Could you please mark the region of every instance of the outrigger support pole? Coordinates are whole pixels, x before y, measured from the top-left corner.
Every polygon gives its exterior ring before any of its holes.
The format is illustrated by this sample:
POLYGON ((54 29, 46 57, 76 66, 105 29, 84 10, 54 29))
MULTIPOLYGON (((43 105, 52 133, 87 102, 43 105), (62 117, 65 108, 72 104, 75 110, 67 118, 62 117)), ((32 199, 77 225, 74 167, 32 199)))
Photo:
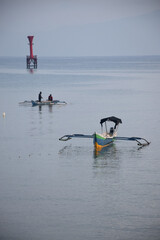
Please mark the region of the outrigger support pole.
POLYGON ((150 144, 151 143, 146 140, 146 139, 139 137, 114 137, 115 140, 125 140, 132 141, 136 141, 140 147, 146 146, 150 144), (144 142, 145 143, 141 143, 140 140, 143 140, 144 142))
POLYGON ((75 134, 71 135, 65 135, 58 139, 61 141, 67 141, 73 138, 94 138, 94 135, 90 135, 78 134, 75 134))
MULTIPOLYGON (((132 141, 136 141, 137 143, 140 147, 141 148, 150 144, 151 143, 144 138, 138 137, 113 137, 114 140, 123 140, 132 141), (143 141, 144 141, 144 143, 140 142, 143 141)), ((58 139, 61 141, 67 141, 73 138, 94 138, 94 134, 90 135, 78 134, 74 134, 70 135, 65 135, 58 139)))

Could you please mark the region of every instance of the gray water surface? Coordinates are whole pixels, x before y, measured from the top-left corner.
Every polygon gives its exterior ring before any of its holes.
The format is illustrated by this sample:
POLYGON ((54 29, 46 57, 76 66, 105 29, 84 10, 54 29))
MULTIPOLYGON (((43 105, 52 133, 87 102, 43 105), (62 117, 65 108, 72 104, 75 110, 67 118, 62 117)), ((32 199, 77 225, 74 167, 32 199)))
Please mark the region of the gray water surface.
POLYGON ((5 240, 54 240, 88 240, 92 239, 127 240, 160 240, 160 157, 159 138, 160 110, 159 106, 160 86, 160 57, 149 57, 115 57, 45 58, 39 59, 38 69, 33 73, 29 73, 25 68, 24 60, 19 58, 0 58, 0 239, 5 240), (119 127, 118 136, 138 136, 147 138, 152 144, 139 150, 135 142, 116 142, 104 152, 95 157, 92 139, 74 139, 67 142, 60 142, 59 139, 62 135, 75 133, 90 134, 100 130, 99 119, 113 115, 121 118, 123 123, 119 127), (64 106, 51 106, 33 107, 28 104, 24 105, 18 103, 26 100, 37 99, 40 90, 45 100, 51 92, 55 99, 63 100, 68 103, 64 106), (5 118, 1 115, 6 112, 5 118))

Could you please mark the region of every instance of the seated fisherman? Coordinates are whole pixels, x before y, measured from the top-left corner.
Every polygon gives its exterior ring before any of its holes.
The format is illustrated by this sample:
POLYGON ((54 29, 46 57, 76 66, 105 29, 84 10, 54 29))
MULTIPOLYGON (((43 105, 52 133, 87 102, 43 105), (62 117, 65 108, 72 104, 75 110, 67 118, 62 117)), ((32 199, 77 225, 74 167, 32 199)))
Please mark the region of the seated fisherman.
POLYGON ((48 98, 48 101, 53 101, 53 98, 51 94, 50 94, 48 98))

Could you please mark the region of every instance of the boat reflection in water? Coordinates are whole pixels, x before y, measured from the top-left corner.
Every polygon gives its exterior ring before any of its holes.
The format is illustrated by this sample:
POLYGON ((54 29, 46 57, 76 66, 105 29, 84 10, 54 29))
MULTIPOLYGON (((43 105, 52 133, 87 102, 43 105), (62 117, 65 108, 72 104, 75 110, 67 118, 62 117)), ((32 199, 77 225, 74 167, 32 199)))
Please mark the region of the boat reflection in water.
POLYGON ((113 142, 113 144, 109 146, 107 148, 103 148, 101 151, 97 151, 94 148, 93 157, 94 158, 92 166, 94 170, 94 174, 100 174, 105 173, 109 171, 109 173, 113 172, 120 168, 120 158, 122 154, 121 150, 120 152, 119 150, 113 142))
POLYGON ((96 147, 94 147, 93 156, 96 160, 96 158, 101 158, 106 159, 111 158, 115 159, 116 157, 117 152, 116 145, 113 143, 112 143, 108 146, 103 148, 99 151, 96 147))

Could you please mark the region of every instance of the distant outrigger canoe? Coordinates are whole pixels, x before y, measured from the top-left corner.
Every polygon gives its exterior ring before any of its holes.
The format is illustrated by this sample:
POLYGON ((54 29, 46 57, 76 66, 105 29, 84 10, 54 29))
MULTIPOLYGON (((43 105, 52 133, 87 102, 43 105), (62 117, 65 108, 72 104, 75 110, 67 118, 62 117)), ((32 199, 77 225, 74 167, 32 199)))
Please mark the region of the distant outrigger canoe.
POLYGON ((61 105, 68 104, 64 101, 55 100, 51 101, 44 101, 38 102, 40 101, 33 101, 32 99, 31 104, 32 102, 32 106, 36 106, 49 105, 49 106, 54 105, 61 105))
POLYGON ((146 139, 139 137, 117 137, 117 132, 119 124, 122 123, 122 120, 116 117, 112 116, 110 117, 104 118, 100 120, 101 128, 101 134, 95 132, 94 134, 90 135, 79 134, 65 135, 58 140, 64 141, 71 140, 69 139, 76 138, 91 138, 93 139, 93 143, 96 151, 100 151, 104 148, 109 146, 110 145, 116 140, 123 140, 132 141, 136 141, 140 147, 141 147, 151 144, 146 139), (107 129, 107 125, 106 122, 110 122, 109 121, 113 122, 115 124, 114 127, 111 127, 109 132, 107 129), (105 130, 103 133, 103 124, 105 124, 105 130))

